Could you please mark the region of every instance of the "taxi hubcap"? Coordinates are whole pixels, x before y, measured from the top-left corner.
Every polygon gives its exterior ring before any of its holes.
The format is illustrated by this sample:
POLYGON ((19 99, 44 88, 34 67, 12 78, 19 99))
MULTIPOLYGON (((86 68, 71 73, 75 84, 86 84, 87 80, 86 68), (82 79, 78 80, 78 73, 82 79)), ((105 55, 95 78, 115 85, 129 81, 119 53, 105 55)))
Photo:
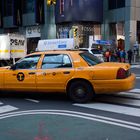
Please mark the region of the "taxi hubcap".
POLYGON ((80 87, 75 90, 75 94, 76 96, 81 98, 85 96, 86 93, 84 89, 80 87))

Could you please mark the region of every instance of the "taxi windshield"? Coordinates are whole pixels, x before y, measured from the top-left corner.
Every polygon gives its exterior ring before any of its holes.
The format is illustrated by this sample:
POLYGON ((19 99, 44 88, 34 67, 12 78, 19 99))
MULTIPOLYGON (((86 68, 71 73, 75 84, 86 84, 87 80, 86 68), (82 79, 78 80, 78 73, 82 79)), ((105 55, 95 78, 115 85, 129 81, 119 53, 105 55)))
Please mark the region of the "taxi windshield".
POLYGON ((83 52, 79 54, 88 64, 90 66, 94 66, 94 65, 102 63, 102 61, 100 59, 93 55, 87 52, 83 52))

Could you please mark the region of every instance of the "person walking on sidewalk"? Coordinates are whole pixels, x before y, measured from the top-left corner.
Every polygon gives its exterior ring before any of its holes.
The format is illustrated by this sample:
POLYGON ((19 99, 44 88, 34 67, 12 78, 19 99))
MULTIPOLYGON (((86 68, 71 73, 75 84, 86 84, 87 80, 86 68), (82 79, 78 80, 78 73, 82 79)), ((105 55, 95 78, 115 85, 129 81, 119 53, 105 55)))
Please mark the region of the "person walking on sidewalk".
POLYGON ((120 52, 120 56, 121 62, 125 63, 125 58, 126 54, 125 50, 121 50, 120 52))
POLYGON ((128 60, 131 65, 132 57, 133 53, 131 49, 130 48, 127 52, 128 56, 128 60))
POLYGON ((110 60, 110 52, 108 48, 107 51, 105 53, 106 62, 109 62, 110 60))

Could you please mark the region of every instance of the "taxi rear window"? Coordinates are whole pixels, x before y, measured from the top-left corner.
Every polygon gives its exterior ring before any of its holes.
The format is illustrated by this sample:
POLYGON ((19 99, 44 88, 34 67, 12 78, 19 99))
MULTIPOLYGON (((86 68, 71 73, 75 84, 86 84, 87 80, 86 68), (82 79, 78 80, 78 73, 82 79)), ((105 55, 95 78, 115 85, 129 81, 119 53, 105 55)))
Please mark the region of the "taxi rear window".
POLYGON ((102 54, 100 50, 96 49, 91 49, 92 53, 95 54, 102 54))
POLYGON ((102 63, 102 61, 100 59, 93 55, 87 52, 83 52, 79 54, 88 64, 90 66, 91 66, 102 63))

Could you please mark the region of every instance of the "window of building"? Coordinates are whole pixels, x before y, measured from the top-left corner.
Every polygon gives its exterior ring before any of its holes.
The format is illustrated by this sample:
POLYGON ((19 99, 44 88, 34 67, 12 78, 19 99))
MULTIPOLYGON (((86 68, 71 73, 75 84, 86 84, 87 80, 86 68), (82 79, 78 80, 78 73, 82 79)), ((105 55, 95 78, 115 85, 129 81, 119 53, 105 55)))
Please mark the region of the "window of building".
POLYGON ((13 1, 11 0, 5 0, 4 3, 4 16, 12 16, 13 12, 13 1))
POLYGON ((137 21, 137 39, 139 45, 140 43, 140 21, 137 21))
POLYGON ((35 8, 35 0, 23 0, 23 13, 32 13, 36 10, 34 10, 35 8))
POLYGON ((110 10, 120 8, 125 7, 125 0, 108 0, 108 9, 110 10))
POLYGON ((125 7, 125 0, 117 0, 117 8, 120 8, 125 7))
POLYGON ((116 1, 117 0, 108 0, 108 6, 109 10, 116 9, 116 4, 117 6, 116 1))
POLYGON ((116 28, 116 23, 109 23, 109 30, 110 36, 116 36, 117 31, 116 28))

